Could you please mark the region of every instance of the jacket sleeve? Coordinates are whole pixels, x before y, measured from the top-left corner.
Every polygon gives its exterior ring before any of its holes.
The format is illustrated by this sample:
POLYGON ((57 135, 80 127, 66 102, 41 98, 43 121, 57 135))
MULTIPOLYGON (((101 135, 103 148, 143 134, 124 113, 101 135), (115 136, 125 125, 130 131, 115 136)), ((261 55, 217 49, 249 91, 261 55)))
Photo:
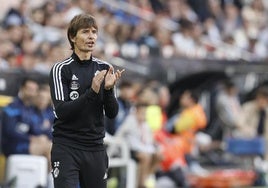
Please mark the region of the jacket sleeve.
POLYGON ((118 104, 117 100, 114 93, 114 89, 106 90, 104 88, 104 107, 105 115, 109 118, 115 118, 118 112, 119 107, 118 104))
POLYGON ((56 74, 54 70, 56 66, 54 66, 51 70, 50 72, 49 81, 50 88, 52 101, 53 102, 55 114, 57 119, 66 120, 70 119, 80 112, 81 107, 93 101, 97 98, 97 93, 96 93, 91 89, 89 89, 77 99, 72 101, 69 101, 67 80, 62 70, 60 73, 56 74))
MULTIPOLYGON (((29 137, 27 134, 23 133, 22 133, 15 127, 17 126, 19 122, 18 118, 16 118, 16 116, 11 113, 9 113, 9 107, 8 107, 3 110, 2 119, 1 124, 2 122, 2 133, 3 137, 8 137, 8 138, 20 141, 29 141, 29 137)), ((14 114, 14 109, 12 109, 13 111, 14 114)))
POLYGON ((17 126, 19 122, 18 118, 11 113, 9 113, 9 111, 7 108, 3 110, 2 117, 2 122, 1 120, 2 128, 2 140, 4 144, 2 145, 3 149, 3 152, 7 155, 11 153, 29 153, 30 138, 27 132, 26 134, 21 132, 17 129, 17 126))

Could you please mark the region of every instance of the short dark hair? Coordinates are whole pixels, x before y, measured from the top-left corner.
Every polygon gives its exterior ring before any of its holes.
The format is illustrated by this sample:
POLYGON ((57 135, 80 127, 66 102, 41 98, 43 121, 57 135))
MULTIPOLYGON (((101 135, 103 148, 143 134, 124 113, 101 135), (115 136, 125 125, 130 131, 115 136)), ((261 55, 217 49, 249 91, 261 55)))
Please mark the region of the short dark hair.
POLYGON ((21 83, 20 84, 20 88, 24 88, 22 87, 26 86, 27 82, 34 82, 38 84, 39 86, 39 84, 38 80, 34 77, 28 76, 30 77, 23 77, 21 83))
POLYGON ((192 89, 187 89, 182 93, 187 93, 185 92, 189 93, 189 94, 191 98, 194 102, 194 103, 198 103, 199 99, 200 92, 198 90, 192 89))
POLYGON ((236 87, 235 83, 231 80, 229 79, 227 79, 223 81, 223 84, 226 89, 230 89, 236 87))
POLYGON ((68 39, 72 50, 74 49, 74 45, 71 39, 76 36, 77 32, 81 29, 94 27, 94 28, 98 30, 98 27, 96 21, 94 17, 88 14, 81 14, 74 16, 70 23, 68 27, 67 34, 68 39))
POLYGON ((122 80, 120 84, 119 85, 119 89, 125 88, 129 88, 133 86, 131 85, 133 85, 131 81, 125 80, 123 82, 122 80))

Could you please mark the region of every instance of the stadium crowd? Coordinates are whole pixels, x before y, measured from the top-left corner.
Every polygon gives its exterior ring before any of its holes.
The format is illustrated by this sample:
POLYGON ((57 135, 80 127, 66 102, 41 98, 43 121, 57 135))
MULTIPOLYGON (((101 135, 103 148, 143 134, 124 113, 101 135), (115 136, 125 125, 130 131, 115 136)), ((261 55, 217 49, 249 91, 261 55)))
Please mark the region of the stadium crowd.
MULTIPOLYGON (((247 61, 266 60, 268 52, 268 1, 262 0, 111 0, 40 0, 33 4, 28 0, 20 0, 18 4, 7 8, 1 18, 0 37, 0 70, 22 70, 26 72, 37 72, 47 75, 54 63, 63 60, 58 58, 68 57, 72 51, 66 39, 66 29, 70 20, 74 15, 84 12, 94 15, 99 25, 98 38, 94 55, 108 61, 110 57, 121 57, 127 59, 136 59, 140 61, 153 56, 164 58, 177 58, 184 57, 196 59, 237 60, 243 59, 247 61)), ((141 173, 138 182, 140 187, 145 187, 152 173, 157 178, 167 176, 172 180, 175 187, 190 187, 185 176, 188 172, 205 174, 209 172, 198 164, 197 158, 214 150, 222 149, 222 142, 226 138, 234 137, 239 138, 254 138, 263 135, 268 141, 268 132, 264 128, 268 121, 266 113, 268 105, 268 91, 265 86, 258 89, 255 97, 247 103, 241 104, 239 97, 239 91, 235 84, 229 80, 221 83, 217 88, 217 94, 214 101, 215 118, 212 127, 208 127, 212 120, 200 99, 202 93, 192 88, 183 90, 178 93, 178 109, 174 109, 171 115, 167 113, 167 108, 170 103, 170 97, 169 89, 165 84, 154 80, 143 83, 126 79, 119 84, 118 89, 119 115, 114 119, 106 119, 107 133, 124 139, 130 148, 131 156, 140 166, 141 173)), ((14 115, 10 110, 12 105, 2 109, 8 116, 2 119, 8 121, 8 117, 14 115)), ((32 146, 33 139, 26 138, 28 148, 32 146)), ((51 137, 46 137, 48 144, 45 148, 49 147, 51 137)), ((16 100, 20 101, 21 94, 19 92, 16 100)), ((261 159, 268 159, 265 153, 261 159)), ((17 152, 10 151, 6 156, 17 152)), ((6 132, 4 136, 8 135, 8 129, 4 129, 6 132)), ((6 122, 3 127, 13 122, 6 122)), ((30 114, 22 114, 27 116, 27 122, 30 114)), ((48 112, 52 112, 51 105, 48 112)), ((35 133, 28 132, 28 136, 35 133)), ((37 105, 33 102, 30 106, 37 105)), ((33 127, 38 127, 36 122, 33 127)))
POLYGON ((21 68, 25 70, 35 70, 46 73, 57 60, 57 54, 69 54, 70 50, 65 35, 65 29, 72 16, 78 13, 86 12, 95 16, 100 26, 98 43, 95 55, 103 57, 107 59, 111 56, 121 56, 125 58, 144 58, 152 56, 160 56, 164 58, 179 57, 218 59, 237 60, 237 59, 254 60, 267 59, 268 36, 267 13, 267 2, 260 0, 201 0, 197 1, 189 0, 170 0, 166 1, 154 0, 130 1, 132 0, 118 1, 92 0, 88 1, 82 0, 54 1, 40 0, 33 4, 26 0, 21 0, 17 4, 2 11, 0 45, 0 69, 6 69, 21 68))

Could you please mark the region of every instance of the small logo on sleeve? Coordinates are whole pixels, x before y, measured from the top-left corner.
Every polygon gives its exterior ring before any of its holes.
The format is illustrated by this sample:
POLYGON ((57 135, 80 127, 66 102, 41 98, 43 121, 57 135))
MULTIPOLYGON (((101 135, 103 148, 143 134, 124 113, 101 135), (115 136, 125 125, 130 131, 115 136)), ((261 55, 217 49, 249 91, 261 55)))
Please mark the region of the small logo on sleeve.
POLYGON ((94 75, 95 75, 95 76, 99 74, 100 72, 101 71, 97 70, 94 75))

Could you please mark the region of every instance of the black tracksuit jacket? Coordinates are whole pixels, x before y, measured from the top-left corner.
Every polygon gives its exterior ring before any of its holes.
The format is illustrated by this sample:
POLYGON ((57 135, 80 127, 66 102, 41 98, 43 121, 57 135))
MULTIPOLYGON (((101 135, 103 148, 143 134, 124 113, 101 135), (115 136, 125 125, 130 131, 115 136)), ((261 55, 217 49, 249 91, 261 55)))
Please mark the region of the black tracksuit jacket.
POLYGON ((92 80, 95 74, 102 70, 108 70, 110 66, 109 64, 93 57, 88 60, 81 61, 77 55, 74 52, 71 57, 61 62, 55 64, 50 71, 49 80, 51 95, 55 113, 55 120, 53 128, 53 143, 57 143, 67 145, 79 149, 93 151, 104 149, 103 143, 103 139, 105 135, 104 120, 104 114, 110 118, 114 118, 118 112, 118 104, 113 89, 109 90, 104 90, 104 82, 102 85, 99 93, 98 94, 91 89, 92 80))

